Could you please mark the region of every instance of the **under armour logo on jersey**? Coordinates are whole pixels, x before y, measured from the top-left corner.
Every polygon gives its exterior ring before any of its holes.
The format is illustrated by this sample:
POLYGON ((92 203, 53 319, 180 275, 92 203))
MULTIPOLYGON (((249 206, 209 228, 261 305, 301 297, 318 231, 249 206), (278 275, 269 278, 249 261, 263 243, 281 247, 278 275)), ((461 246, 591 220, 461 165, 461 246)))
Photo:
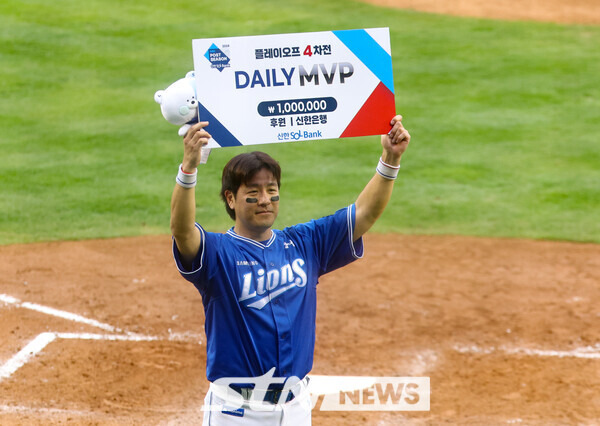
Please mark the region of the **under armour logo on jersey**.
POLYGON ((297 287, 304 287, 307 283, 307 275, 303 267, 305 263, 303 259, 297 258, 290 264, 286 264, 278 269, 272 269, 265 272, 264 269, 259 269, 255 280, 252 272, 243 275, 243 285, 242 294, 238 301, 241 302, 252 299, 255 300, 245 306, 260 309, 261 309, 274 299, 285 292, 297 287), (256 282, 255 286, 252 285, 254 280, 256 282))
POLYGON ((283 244, 285 249, 288 249, 290 246, 295 247, 295 245, 291 239, 288 243, 284 242, 283 244))

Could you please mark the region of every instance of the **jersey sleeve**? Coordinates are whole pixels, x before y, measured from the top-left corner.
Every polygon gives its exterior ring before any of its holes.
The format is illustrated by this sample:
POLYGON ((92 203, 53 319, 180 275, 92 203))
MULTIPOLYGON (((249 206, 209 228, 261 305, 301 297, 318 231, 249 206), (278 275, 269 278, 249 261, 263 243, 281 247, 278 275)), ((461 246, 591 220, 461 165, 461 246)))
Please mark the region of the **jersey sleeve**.
POLYGON ((292 227, 295 231, 305 239, 308 239, 312 245, 314 252, 319 264, 319 275, 325 274, 348 264, 355 260, 363 257, 364 248, 362 237, 354 243, 355 208, 354 204, 339 210, 331 215, 292 227))
POLYGON ((189 270, 184 267, 181 261, 181 256, 174 238, 173 239, 173 254, 176 265, 179 272, 184 278, 194 284, 203 296, 205 295, 207 290, 206 285, 209 279, 209 265, 211 262, 212 253, 218 244, 218 239, 214 238, 212 233, 206 231, 197 223, 194 225, 199 229, 201 236, 201 243, 198 252, 195 257, 189 270))

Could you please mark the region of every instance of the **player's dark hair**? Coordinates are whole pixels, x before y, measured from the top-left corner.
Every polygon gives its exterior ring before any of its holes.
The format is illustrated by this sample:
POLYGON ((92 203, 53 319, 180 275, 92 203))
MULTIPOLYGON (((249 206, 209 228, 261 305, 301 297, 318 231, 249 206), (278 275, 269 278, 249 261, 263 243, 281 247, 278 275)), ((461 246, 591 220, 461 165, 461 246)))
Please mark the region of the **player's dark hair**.
POLYGON ((278 187, 280 187, 281 169, 278 162, 266 153, 258 151, 243 153, 232 158, 226 165, 223 170, 222 179, 222 185, 220 195, 225 204, 226 211, 233 220, 236 218, 235 211, 229 207, 225 193, 228 190, 237 195, 238 190, 242 184, 247 184, 260 170, 265 169, 271 172, 276 180, 278 187))

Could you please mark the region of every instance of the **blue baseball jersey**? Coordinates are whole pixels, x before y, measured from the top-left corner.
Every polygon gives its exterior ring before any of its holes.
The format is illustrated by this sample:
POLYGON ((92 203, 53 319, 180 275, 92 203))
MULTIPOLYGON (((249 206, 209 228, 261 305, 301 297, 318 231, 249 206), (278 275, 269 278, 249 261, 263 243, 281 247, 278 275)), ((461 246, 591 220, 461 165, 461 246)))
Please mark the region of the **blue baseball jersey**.
POLYGON ((224 377, 259 377, 276 366, 275 377, 304 377, 312 369, 315 339, 316 289, 319 277, 363 256, 362 238, 353 243, 355 207, 351 205, 329 216, 280 230, 273 230, 271 238, 267 241, 259 242, 240 236, 231 229, 225 234, 208 232, 197 224, 202 236, 201 246, 190 271, 185 270, 181 263, 175 241, 172 246, 176 263, 183 277, 194 284, 201 294, 205 313, 205 330, 207 338, 207 378, 211 381, 224 377))

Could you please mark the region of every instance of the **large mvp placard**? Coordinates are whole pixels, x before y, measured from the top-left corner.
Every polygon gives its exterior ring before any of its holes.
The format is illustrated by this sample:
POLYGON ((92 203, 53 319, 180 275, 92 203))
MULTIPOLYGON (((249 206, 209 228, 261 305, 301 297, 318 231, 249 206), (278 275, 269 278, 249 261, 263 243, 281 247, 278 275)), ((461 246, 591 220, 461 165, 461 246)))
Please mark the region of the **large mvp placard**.
POLYGON ((193 40, 193 52, 200 120, 210 122, 207 131, 212 135, 209 148, 384 134, 390 130, 390 120, 395 114, 395 103, 389 28, 367 29, 193 40))

